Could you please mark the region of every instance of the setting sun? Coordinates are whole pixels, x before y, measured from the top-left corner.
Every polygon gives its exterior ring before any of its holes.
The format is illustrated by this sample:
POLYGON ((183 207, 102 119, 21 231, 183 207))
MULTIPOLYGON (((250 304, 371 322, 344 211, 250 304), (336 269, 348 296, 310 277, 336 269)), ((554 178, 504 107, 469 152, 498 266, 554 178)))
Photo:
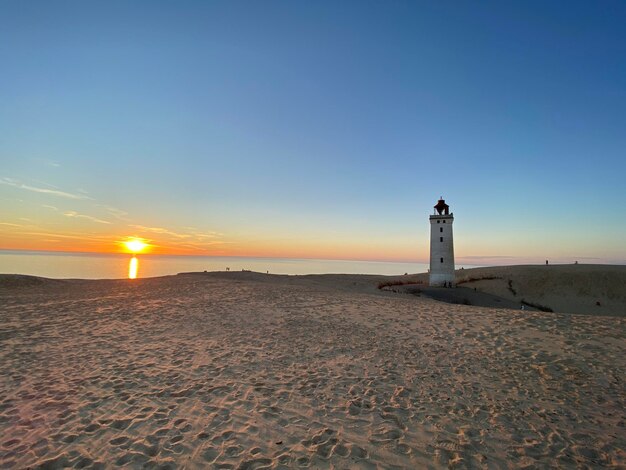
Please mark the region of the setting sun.
POLYGON ((135 238, 124 242, 124 244, 128 250, 134 253, 138 253, 144 250, 144 249, 149 246, 141 240, 135 238))

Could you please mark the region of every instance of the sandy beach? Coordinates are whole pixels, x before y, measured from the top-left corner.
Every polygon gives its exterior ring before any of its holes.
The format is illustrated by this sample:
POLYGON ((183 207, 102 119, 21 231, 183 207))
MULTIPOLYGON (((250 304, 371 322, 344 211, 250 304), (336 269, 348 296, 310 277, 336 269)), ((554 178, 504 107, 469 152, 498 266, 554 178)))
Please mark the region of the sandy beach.
MULTIPOLYGON (((191 274, 148 279, 87 281, 2 276, 0 287, 0 468, 243 468, 546 468, 626 468, 626 320, 620 315, 553 313, 447 304, 423 297, 378 290, 379 276, 274 276, 250 272, 191 274)), ((520 280, 512 287, 526 289, 520 280)))

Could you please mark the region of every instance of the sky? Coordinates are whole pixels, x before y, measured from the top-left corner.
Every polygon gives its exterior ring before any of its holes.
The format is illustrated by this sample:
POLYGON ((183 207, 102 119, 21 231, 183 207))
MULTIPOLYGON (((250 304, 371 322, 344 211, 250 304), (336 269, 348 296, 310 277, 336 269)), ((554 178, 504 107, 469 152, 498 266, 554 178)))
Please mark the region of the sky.
POLYGON ((131 1, 6 1, 0 2, 0 249, 123 252, 120 242, 134 236, 148 241, 152 253, 405 261, 427 262, 429 247, 429 215, 441 195, 453 211, 456 261, 468 264, 514 264, 553 261, 626 264, 626 3, 622 1, 576 2, 265 1, 131 1))

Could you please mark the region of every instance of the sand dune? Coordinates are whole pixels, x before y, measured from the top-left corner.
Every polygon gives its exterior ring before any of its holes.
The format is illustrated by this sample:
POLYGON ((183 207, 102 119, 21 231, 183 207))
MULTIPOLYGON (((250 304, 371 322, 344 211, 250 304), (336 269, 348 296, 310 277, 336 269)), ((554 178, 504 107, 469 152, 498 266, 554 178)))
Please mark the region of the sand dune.
POLYGON ((521 301, 557 312, 626 316, 626 266, 608 265, 534 265, 479 268, 457 271, 457 283, 462 286, 470 287, 514 301, 521 301))
POLYGON ((276 276, 234 272, 185 275, 130 281, 32 281, 4 276, 0 281, 0 463, 3 468, 41 467, 222 468, 501 468, 550 465, 624 468, 626 464, 625 319, 617 317, 526 312, 446 304, 423 298, 378 291, 376 276, 276 276))

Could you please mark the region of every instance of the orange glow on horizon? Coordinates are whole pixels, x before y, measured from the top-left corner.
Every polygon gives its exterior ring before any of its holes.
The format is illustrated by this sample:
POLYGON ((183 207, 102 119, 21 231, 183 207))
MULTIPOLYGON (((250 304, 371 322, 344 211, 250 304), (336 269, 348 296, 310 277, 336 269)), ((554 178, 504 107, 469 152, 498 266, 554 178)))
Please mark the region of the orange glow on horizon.
MULTIPOLYGON (((120 235, 123 231, 118 231, 111 227, 108 233, 97 234, 54 230, 25 232, 16 228, 0 226, 1 248, 11 250, 74 252, 112 254, 126 253, 132 255, 225 256, 283 258, 300 259, 318 259, 421 262, 428 259, 428 246, 427 239, 421 242, 410 239, 376 241, 355 238, 329 239, 294 237, 283 237, 276 240, 267 235, 250 240, 249 235, 236 234, 224 239, 212 239, 192 240, 159 233, 157 239, 133 235, 120 235)), ((465 250, 459 249, 459 256, 465 250)))
POLYGON ((376 261, 400 261, 421 262, 428 259, 427 245, 424 243, 419 246, 404 246, 400 244, 377 243, 373 244, 352 242, 349 244, 342 241, 336 244, 329 241, 256 240, 252 242, 246 239, 242 239, 206 246, 186 244, 178 241, 165 239, 153 240, 137 237, 126 237, 112 236, 92 237, 82 234, 71 238, 45 239, 38 237, 5 237, 2 248, 33 251, 86 252, 109 254, 122 253, 148 255, 207 256, 225 256, 309 259, 365 260, 376 261), (144 245, 133 244, 127 245, 136 239, 144 245), (140 251, 135 250, 142 246, 140 251))

